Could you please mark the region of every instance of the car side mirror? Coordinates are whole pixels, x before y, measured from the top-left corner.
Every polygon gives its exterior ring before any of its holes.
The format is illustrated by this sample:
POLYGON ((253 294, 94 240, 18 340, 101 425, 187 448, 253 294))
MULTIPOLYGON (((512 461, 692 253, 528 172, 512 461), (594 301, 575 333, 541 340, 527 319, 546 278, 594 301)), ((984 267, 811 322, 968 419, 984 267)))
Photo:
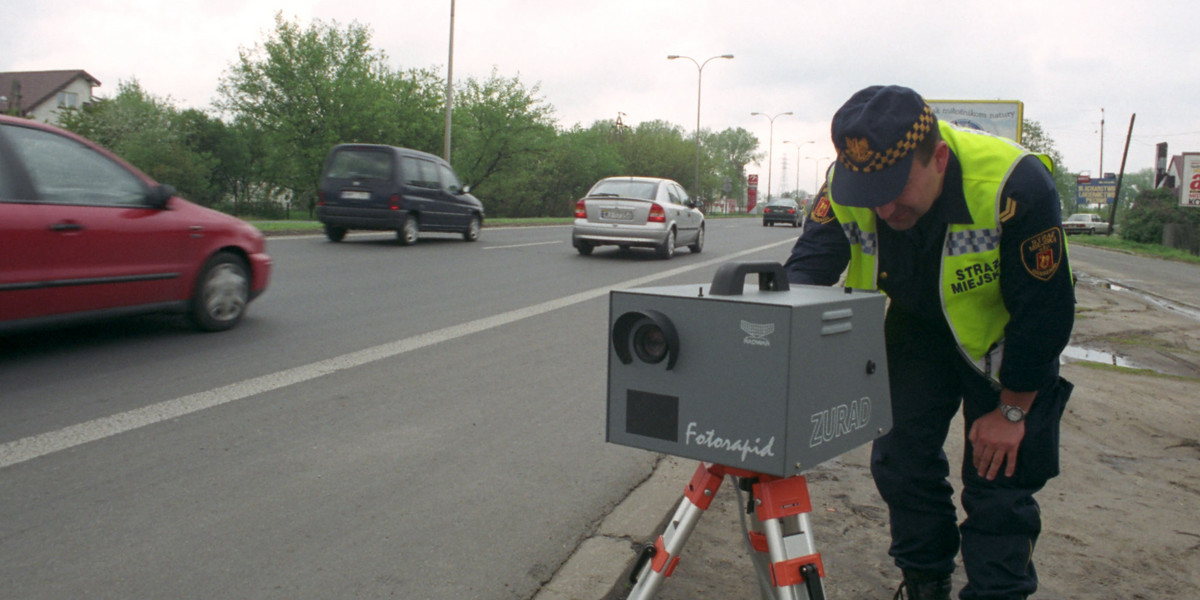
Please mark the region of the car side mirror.
POLYGON ((160 209, 165 207, 167 202, 171 197, 175 196, 177 192, 173 186, 164 184, 160 184, 152 187, 147 196, 147 200, 151 207, 160 209))

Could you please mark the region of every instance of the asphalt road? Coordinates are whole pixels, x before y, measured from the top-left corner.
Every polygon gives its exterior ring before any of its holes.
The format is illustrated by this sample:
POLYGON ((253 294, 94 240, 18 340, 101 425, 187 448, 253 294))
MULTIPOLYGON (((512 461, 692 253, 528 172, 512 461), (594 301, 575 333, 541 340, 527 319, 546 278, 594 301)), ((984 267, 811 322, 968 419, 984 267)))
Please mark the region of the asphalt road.
POLYGON ((389 235, 353 235, 336 245, 321 237, 273 238, 267 248, 277 263, 272 285, 237 329, 220 334, 195 334, 172 317, 150 317, 0 339, 0 596, 14 598, 530 598, 619 500, 651 473, 655 455, 603 443, 608 289, 709 281, 717 265, 728 260, 783 260, 798 231, 742 220, 711 220, 703 254, 681 250, 671 261, 604 248, 582 258, 569 245, 569 227, 487 229, 477 244, 431 234, 414 247, 399 247, 389 235))

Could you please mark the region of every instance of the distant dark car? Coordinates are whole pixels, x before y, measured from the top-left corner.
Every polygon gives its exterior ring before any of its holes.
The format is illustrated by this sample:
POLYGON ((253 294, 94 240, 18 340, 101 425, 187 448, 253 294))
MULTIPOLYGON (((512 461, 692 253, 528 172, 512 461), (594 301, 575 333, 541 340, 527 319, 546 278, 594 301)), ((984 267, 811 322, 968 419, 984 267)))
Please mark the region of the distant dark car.
POLYGON ((174 189, 158 183, 114 155, 82 137, 56 127, 0 115, 0 294, 0 332, 39 328, 70 322, 150 312, 185 312, 201 330, 217 331, 231 328, 241 321, 249 303, 266 289, 272 266, 261 232, 241 220, 176 197, 174 189))
POLYGON ((1108 235, 1110 232, 1109 224, 1099 214, 1085 213, 1078 213, 1072 215, 1062 223, 1063 229, 1066 234, 1084 233, 1089 235, 1093 235, 1098 233, 1108 235))
POLYGON ((577 200, 572 234, 572 244, 581 255, 590 255, 596 246, 615 245, 623 249, 634 247, 652 247, 662 259, 670 259, 678 246, 687 246, 692 253, 701 253, 704 244, 705 228, 704 215, 676 181, 660 178, 623 176, 606 178, 596 182, 583 199, 577 200))
POLYGON ((776 223, 781 223, 788 224, 794 227, 799 227, 803 224, 804 218, 804 213, 794 200, 788 199, 776 199, 764 207, 763 212, 763 226, 772 226, 776 223))
POLYGON ((317 217, 330 241, 341 242, 349 229, 395 231, 402 246, 418 242, 419 232, 459 232, 466 241, 478 240, 484 217, 484 208, 481 202, 469 193, 469 186, 463 186, 451 166, 439 157, 415 150, 383 145, 343 144, 334 147, 326 159, 319 185, 317 217))

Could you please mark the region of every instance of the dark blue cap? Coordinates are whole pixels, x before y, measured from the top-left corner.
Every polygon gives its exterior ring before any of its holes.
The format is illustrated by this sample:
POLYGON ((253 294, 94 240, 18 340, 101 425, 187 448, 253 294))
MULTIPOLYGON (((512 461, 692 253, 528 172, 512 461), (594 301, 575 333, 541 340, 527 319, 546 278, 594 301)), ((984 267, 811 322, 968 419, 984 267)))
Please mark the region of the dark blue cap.
POLYGON ((838 204, 857 207, 872 208, 884 205, 896 199, 907 184, 916 147, 936 126, 937 120, 928 104, 912 89, 899 86, 871 86, 856 93, 836 112, 832 124, 832 140, 838 154, 831 183, 831 199, 838 204))

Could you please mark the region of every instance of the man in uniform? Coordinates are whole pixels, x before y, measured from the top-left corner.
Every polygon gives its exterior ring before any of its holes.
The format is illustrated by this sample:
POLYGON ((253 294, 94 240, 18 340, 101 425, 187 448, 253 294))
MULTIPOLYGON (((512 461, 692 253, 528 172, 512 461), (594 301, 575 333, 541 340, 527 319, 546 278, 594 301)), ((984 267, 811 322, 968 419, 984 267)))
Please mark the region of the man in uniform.
POLYGON ((1057 195, 1048 160, 1002 138, 941 123, 914 90, 897 86, 871 86, 853 95, 834 116, 831 132, 838 156, 786 265, 791 283, 835 285, 845 269, 847 287, 883 291, 890 299, 885 326, 894 428, 874 443, 870 467, 878 489, 889 508, 892 542, 889 552, 904 576, 895 597, 949 599, 956 554, 961 550, 967 581, 959 596, 964 600, 1025 598, 1038 588, 1032 554, 1042 524, 1034 493, 1058 473, 1059 423, 1072 385, 1058 376, 1059 355, 1068 342, 1073 322, 1074 296, 1057 195), (964 521, 958 524, 944 446, 950 423, 961 405, 967 434, 962 469, 964 521))

